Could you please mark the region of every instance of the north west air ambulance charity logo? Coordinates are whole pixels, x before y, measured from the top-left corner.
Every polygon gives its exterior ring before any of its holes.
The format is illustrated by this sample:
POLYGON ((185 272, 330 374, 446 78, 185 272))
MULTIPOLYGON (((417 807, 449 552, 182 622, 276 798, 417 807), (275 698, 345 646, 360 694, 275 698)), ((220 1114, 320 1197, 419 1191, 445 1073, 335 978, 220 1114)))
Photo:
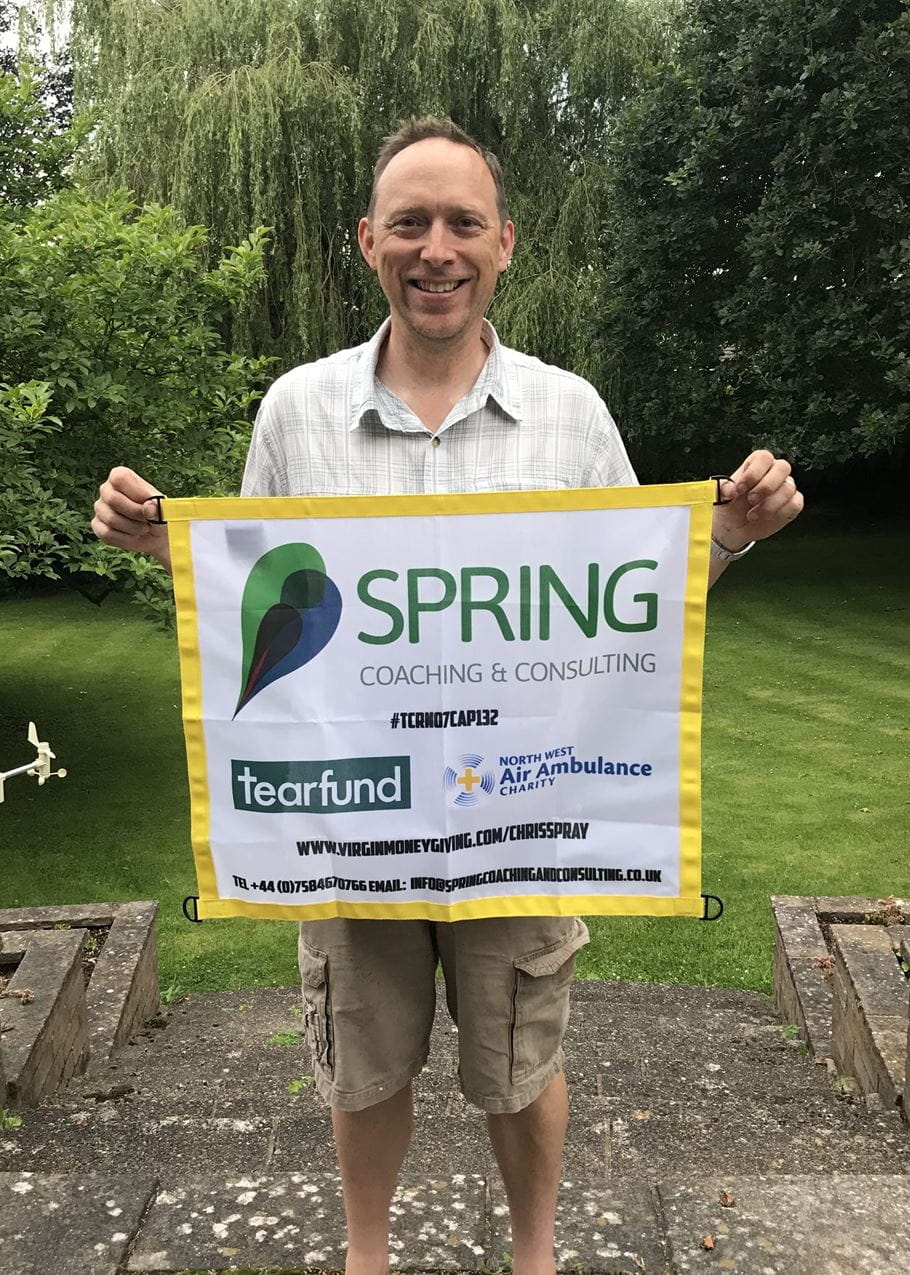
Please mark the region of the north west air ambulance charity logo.
POLYGON ((241 609, 242 647, 242 682, 234 718, 263 689, 312 660, 330 641, 340 621, 342 601, 338 586, 327 576, 323 558, 313 546, 303 543, 280 545, 261 556, 251 570, 244 588, 241 609))
POLYGON ((446 766, 443 778, 444 787, 454 805, 461 807, 469 807, 477 805, 485 795, 492 793, 495 785, 495 776, 492 770, 484 768, 484 758, 479 755, 464 755, 459 758, 457 767, 446 766))

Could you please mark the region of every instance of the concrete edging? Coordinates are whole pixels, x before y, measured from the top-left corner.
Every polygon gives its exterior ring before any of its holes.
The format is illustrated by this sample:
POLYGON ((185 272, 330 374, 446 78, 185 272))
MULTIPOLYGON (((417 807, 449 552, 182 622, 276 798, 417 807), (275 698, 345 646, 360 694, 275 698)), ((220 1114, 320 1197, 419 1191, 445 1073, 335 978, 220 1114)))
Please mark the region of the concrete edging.
POLYGON ((1 1005, 3 1030, 0 1105, 30 1106, 75 1074, 95 1074, 160 1006, 154 923, 158 908, 157 900, 119 903, 67 905, 0 910, 4 958, 21 957, 1 1005), (107 927, 108 933, 86 988, 80 960, 86 928, 107 927), (26 990, 36 993, 31 1000, 9 994, 26 990))
MULTIPOLYGON (((905 1118, 910 1120, 910 988, 900 972, 897 954, 910 952, 910 925, 888 925, 880 900, 858 896, 774 896, 771 901, 775 922, 774 1001, 776 1012, 788 1023, 796 1023, 815 1060, 856 1079, 866 1095, 877 1094, 887 1105, 900 1107, 905 1118)), ((910 920, 910 904, 903 900, 893 901, 904 922, 910 920)))
POLYGON ((886 928, 875 925, 833 925, 831 931, 835 957, 832 1030, 835 1064, 841 1072, 855 1077, 864 1093, 878 1093, 888 1106, 901 1105, 905 1091, 906 1047, 908 1032, 908 989, 895 957, 895 940, 886 928))
POLYGON ((84 935, 78 930, 63 931, 36 931, 30 938, 21 961, 5 993, 3 1017, 3 1046, 6 1093, 0 1104, 21 1107, 32 1105, 84 1068, 89 1053, 85 990, 81 959, 84 935))

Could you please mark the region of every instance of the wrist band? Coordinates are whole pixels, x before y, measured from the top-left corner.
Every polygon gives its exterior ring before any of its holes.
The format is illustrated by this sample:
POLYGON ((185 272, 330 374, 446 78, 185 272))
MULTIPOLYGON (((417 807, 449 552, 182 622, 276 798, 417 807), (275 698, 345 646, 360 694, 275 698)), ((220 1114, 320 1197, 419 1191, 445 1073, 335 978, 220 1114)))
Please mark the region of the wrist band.
POLYGON ((731 562, 739 560, 753 548, 756 542, 753 540, 737 551, 730 550, 724 546, 712 536, 710 544, 710 552, 712 556, 721 561, 726 562, 731 562))

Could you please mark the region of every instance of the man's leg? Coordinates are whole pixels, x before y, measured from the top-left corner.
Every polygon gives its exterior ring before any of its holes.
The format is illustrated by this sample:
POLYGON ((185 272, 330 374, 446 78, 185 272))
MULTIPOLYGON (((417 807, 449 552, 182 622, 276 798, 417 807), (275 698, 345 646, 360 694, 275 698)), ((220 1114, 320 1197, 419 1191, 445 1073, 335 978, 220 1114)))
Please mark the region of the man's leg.
POLYGON ((560 1072, 530 1105, 515 1114, 487 1114, 487 1120, 491 1142, 505 1185, 511 1217, 513 1275, 554 1275, 554 1230, 568 1113, 568 1096, 564 1073, 560 1072))
POLYGON ((466 1100, 486 1111, 492 1145, 505 1183, 512 1224, 512 1255, 516 1275, 554 1275, 553 1235, 568 1113, 567 1087, 562 1070, 561 1046, 568 1018, 570 989, 575 969, 575 952, 588 941, 588 931, 580 919, 568 917, 509 917, 436 924, 436 935, 446 981, 447 1004, 458 1027, 460 1085, 466 1100))
POLYGON ((314 1054, 316 1089, 331 1109, 348 1226, 348 1275, 381 1275, 388 1270, 389 1209, 398 1173, 409 1145, 413 1120, 411 1082, 426 1060, 436 998, 435 975, 437 956, 430 922, 392 921, 337 918, 301 923, 299 949, 307 1037, 314 1054))
POLYGON ((348 1237, 346 1275, 384 1275, 389 1269, 389 1210, 399 1172, 409 1146, 413 1125, 412 1089, 410 1083, 390 1098, 357 1112, 332 1110, 333 1128, 343 1187, 348 1237))

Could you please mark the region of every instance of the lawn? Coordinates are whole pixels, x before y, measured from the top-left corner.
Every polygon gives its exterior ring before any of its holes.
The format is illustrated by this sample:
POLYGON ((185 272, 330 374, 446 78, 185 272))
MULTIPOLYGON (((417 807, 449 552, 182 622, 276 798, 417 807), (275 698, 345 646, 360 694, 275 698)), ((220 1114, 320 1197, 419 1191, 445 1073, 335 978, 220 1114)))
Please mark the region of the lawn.
MULTIPOLYGON (((584 976, 770 989, 773 938, 769 899, 772 894, 910 894, 910 791, 906 781, 910 718, 907 646, 910 611, 910 526, 853 527, 807 514, 798 525, 730 568, 710 599, 704 714, 704 889, 723 897, 726 909, 721 921, 601 918, 589 921, 593 940, 578 962, 584 976)), ((0 766, 6 769, 29 760, 26 724, 33 717, 69 774, 39 790, 32 779, 11 780, 0 816, 0 906, 144 898, 160 899, 159 938, 162 983, 190 991, 295 983, 295 929, 288 923, 231 920, 191 925, 181 917, 181 899, 195 892, 174 640, 152 629, 122 597, 111 596, 98 609, 77 594, 60 590, 0 602, 3 681, 0 696, 0 766)))

